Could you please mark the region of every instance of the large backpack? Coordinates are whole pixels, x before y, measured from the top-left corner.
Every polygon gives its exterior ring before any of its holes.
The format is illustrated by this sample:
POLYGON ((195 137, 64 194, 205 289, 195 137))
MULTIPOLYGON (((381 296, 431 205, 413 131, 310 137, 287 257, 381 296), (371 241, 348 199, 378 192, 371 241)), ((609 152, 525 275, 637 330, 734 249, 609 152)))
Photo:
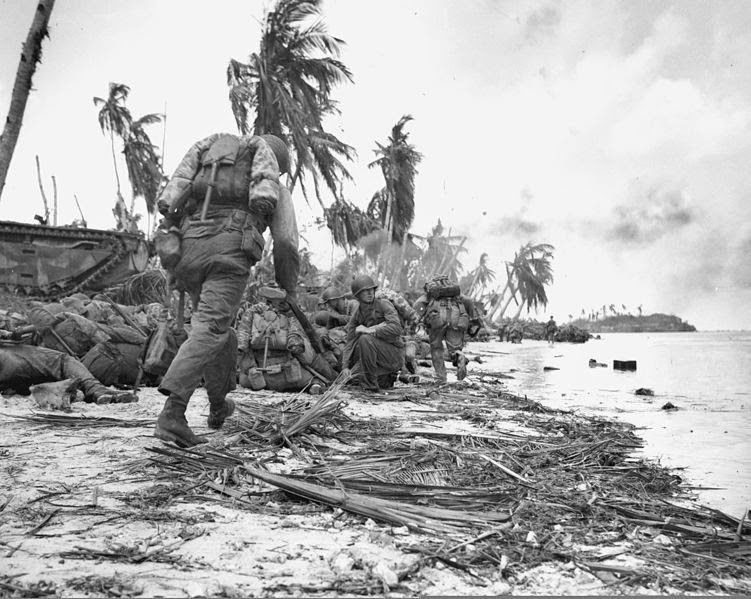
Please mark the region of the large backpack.
POLYGON ((212 206, 219 207, 248 208, 263 215, 272 215, 275 205, 248 206, 250 185, 252 178, 252 165, 255 153, 254 145, 251 138, 222 133, 202 155, 200 168, 193 180, 192 189, 192 198, 197 206, 201 206, 205 198, 207 189, 212 182, 213 165, 217 165, 214 181, 214 189, 211 199, 212 206))
POLYGON ((228 134, 222 134, 202 154, 200 168, 193 181, 192 192, 194 201, 200 206, 206 194, 207 189, 212 182, 212 166, 217 163, 212 198, 212 205, 237 206, 244 206, 247 202, 253 153, 250 147, 237 136, 228 134))
POLYGON ((448 276, 435 276, 432 280, 426 283, 425 288, 428 299, 436 299, 446 297, 457 297, 462 293, 459 285, 452 282, 448 276))
POLYGON ((268 349, 272 350, 283 351, 287 351, 287 345, 289 324, 288 317, 282 314, 278 314, 272 310, 265 310, 257 311, 254 306, 254 312, 252 320, 250 340, 250 348, 258 350, 266 349, 266 341, 268 338, 268 349))
POLYGON ((377 291, 376 298, 387 300, 391 303, 397 312, 401 321, 403 327, 408 324, 417 322, 417 316, 415 311, 409 304, 405 298, 393 290, 387 289, 377 291))
POLYGON ((432 329, 437 329, 445 326, 452 329, 467 330, 469 326, 469 316, 463 302, 458 297, 441 297, 430 301, 425 313, 424 320, 427 326, 432 329))

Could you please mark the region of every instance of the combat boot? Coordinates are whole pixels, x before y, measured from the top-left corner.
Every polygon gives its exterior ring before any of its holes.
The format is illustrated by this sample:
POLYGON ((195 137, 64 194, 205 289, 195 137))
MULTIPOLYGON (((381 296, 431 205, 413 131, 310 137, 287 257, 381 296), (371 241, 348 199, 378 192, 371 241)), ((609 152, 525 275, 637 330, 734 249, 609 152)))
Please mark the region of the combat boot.
POLYGON ((467 368, 468 360, 462 352, 458 352, 454 360, 455 365, 457 368, 456 376, 458 380, 462 380, 466 377, 467 373, 467 368))
POLYGON ((214 401, 210 400, 210 410, 208 418, 208 424, 209 428, 216 430, 220 429, 226 419, 234 413, 235 409, 235 401, 225 398, 224 399, 214 401))
POLYGON ((185 415, 188 401, 174 395, 170 395, 166 401, 163 409, 158 417, 154 433, 154 436, 164 441, 172 442, 181 447, 189 447, 208 442, 205 438, 195 435, 188 425, 185 415))
POLYGON ((431 359, 436 375, 436 382, 440 384, 445 384, 447 381, 447 376, 444 358, 444 352, 442 348, 438 349, 431 349, 431 359))

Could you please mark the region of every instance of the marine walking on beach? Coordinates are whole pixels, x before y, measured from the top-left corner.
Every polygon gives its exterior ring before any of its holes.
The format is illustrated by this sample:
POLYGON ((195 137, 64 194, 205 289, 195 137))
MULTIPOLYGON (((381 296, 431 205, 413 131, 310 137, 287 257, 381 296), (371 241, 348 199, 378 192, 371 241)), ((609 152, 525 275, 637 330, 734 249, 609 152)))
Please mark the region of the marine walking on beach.
POLYGON ((427 330, 431 351, 431 359, 436 375, 436 382, 443 384, 447 382, 444 345, 452 364, 457 368, 457 380, 466 378, 468 360, 462 351, 468 332, 479 330, 480 325, 475 313, 474 302, 461 294, 460 287, 444 276, 437 276, 424 285, 425 293, 415 301, 414 308, 427 330))
POLYGON ((558 331, 558 327, 553 315, 551 315, 548 321, 545 326, 546 340, 552 345, 555 341, 555 336, 558 331))
POLYGON ((290 192, 279 181, 279 175, 289 170, 289 156, 285 143, 272 136, 239 136, 227 134, 214 134, 194 144, 183 158, 158 200, 158 207, 163 216, 161 243, 156 241, 161 260, 179 289, 186 291, 192 299, 193 309, 190 333, 161 381, 158 391, 168 396, 155 428, 155 437, 184 446, 191 446, 206 441, 194 434, 184 415, 191 397, 203 378, 210 403, 208 426, 217 430, 234 410, 234 403, 225 396, 236 387, 237 336, 231 326, 241 302, 251 268, 262 256, 264 245, 263 231, 270 229, 274 244, 275 277, 279 286, 294 299, 299 269, 298 234, 290 192))

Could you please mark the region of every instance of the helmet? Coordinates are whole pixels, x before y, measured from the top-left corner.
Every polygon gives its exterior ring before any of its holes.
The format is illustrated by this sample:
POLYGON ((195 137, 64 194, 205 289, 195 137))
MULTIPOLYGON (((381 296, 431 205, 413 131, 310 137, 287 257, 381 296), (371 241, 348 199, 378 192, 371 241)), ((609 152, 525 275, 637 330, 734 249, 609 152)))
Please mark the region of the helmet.
POLYGON ((346 295, 344 291, 338 289, 332 286, 325 289, 322 294, 320 300, 323 303, 334 300, 342 298, 346 295))
POLYGON ((290 167, 290 157, 288 148, 285 142, 277 136, 269 134, 265 134, 260 136, 267 143, 274 153, 278 163, 280 173, 284 174, 288 172, 290 167))
POLYGON ((368 289, 373 289, 377 288, 377 285, 370 276, 365 274, 361 274, 353 278, 351 285, 351 290, 353 295, 356 296, 362 291, 368 289))
POLYGON ((265 286, 260 288, 257 292, 258 296, 266 300, 286 300, 287 295, 284 291, 278 288, 265 286))

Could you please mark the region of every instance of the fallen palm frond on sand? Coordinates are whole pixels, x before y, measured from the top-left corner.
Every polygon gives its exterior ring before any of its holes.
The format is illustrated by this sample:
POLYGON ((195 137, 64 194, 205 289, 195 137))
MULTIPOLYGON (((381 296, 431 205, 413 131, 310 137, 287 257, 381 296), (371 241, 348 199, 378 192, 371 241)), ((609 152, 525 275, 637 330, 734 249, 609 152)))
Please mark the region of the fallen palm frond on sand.
MULTIPOLYGON (((468 511, 425 506, 349 492, 336 483, 329 486, 307 482, 296 477, 272 473, 244 462, 236 456, 216 451, 186 450, 178 448, 148 448, 151 452, 167 457, 169 461, 157 460, 163 467, 186 474, 207 474, 206 483, 212 483, 218 471, 234 467, 233 477, 236 484, 245 474, 298 497, 339 508, 375 520, 409 528, 414 531, 444 534, 456 534, 466 529, 508 521, 511 517, 510 513, 468 511)), ((229 488, 231 495, 241 498, 243 494, 229 488)), ((224 492, 219 485, 209 484, 210 488, 224 492)))
POLYGON ((323 436, 329 428, 340 429, 339 423, 346 419, 341 412, 344 401, 341 397, 341 391, 349 380, 349 376, 340 374, 327 390, 316 401, 311 401, 311 397, 302 392, 289 401, 283 401, 271 406, 255 402, 237 403, 236 415, 228 424, 227 429, 228 433, 238 433, 248 441, 261 441, 271 444, 282 443, 289 446, 291 438, 306 432, 313 432, 323 436))
POLYGON ((95 417, 80 415, 68 415, 56 413, 34 413, 30 415, 1 414, 8 417, 25 420, 39 424, 44 424, 58 426, 78 427, 82 428, 87 427, 118 427, 133 428, 153 426, 153 419, 125 419, 109 417, 95 417))
POLYGON ((153 447, 160 485, 170 481, 182 488, 171 496, 216 501, 265 514, 268 492, 291 513, 305 513, 311 504, 335 507, 359 516, 425 533, 429 537, 405 538, 399 548, 420 553, 424 560, 436 560, 470 573, 489 567, 517 573, 550 561, 568 561, 610 584, 650 585, 687 591, 718 590, 737 593, 739 587, 723 581, 751 579, 750 548, 743 538, 751 529, 747 522, 686 502, 688 489, 674 471, 633 457, 642 444, 631 425, 535 408, 534 403, 493 391, 480 398, 474 393, 444 391, 431 399, 430 410, 408 410, 443 420, 472 419, 475 428, 470 434, 439 425, 405 425, 388 415, 360 420, 347 419, 340 412, 340 399, 332 394, 316 401, 300 396, 273 406, 245 402, 231 435, 220 437, 228 451, 205 447, 184 450, 168 447, 153 447), (276 474, 258 466, 258 460, 280 461, 276 448, 281 443, 292 447, 298 466, 288 474, 276 474), (322 445, 308 439, 326 433, 346 436, 347 444, 322 445), (496 427, 499 409, 523 428, 510 432, 496 427), (480 404, 487 410, 487 417, 477 417, 480 404))

